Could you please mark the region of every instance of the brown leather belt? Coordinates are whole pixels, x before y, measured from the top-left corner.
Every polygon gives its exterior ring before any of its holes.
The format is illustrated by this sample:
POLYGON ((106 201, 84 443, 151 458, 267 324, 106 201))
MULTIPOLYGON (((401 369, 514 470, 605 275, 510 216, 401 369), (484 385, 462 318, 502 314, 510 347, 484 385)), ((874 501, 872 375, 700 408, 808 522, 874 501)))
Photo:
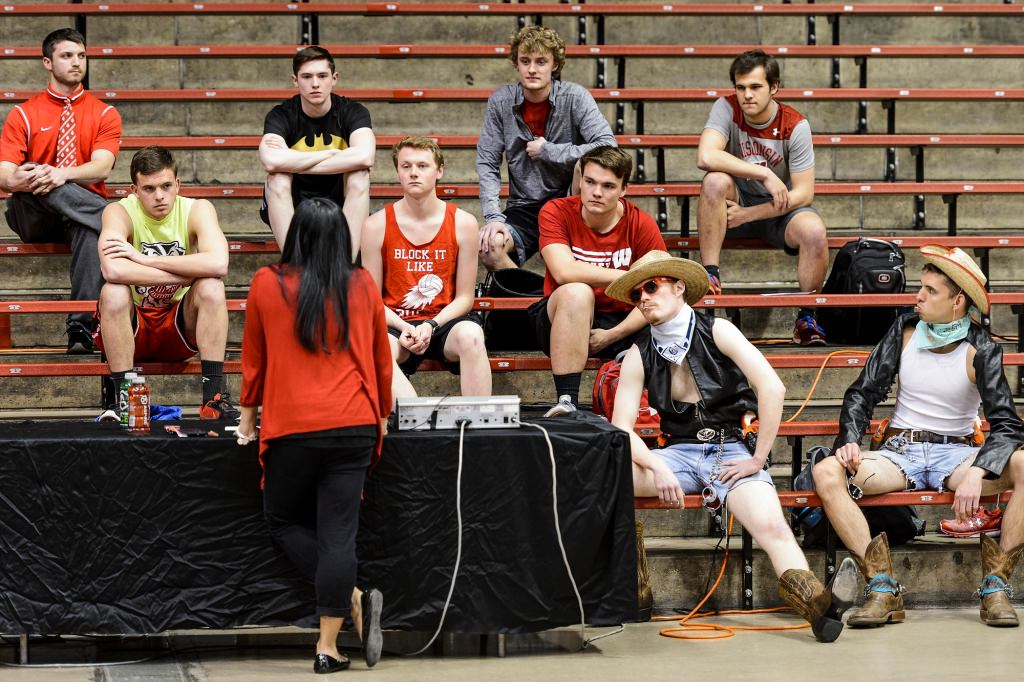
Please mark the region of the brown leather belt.
POLYGON ((914 430, 889 427, 884 432, 883 441, 895 436, 902 436, 912 443, 960 444, 968 445, 972 444, 970 436, 947 436, 923 430, 914 430))

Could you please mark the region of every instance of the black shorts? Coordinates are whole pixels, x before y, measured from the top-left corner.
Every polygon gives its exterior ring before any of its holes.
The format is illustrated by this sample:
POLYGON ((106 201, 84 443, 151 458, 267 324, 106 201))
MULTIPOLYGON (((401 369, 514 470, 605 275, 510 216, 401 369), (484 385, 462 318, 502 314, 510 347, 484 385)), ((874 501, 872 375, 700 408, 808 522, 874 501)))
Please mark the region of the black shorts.
MULTIPOLYGON (((259 210, 259 216, 261 220, 265 225, 270 226, 269 209, 266 193, 266 186, 265 184, 263 196, 259 210)), ((293 207, 297 207, 300 202, 305 198, 312 198, 310 197, 304 197, 299 193, 297 189, 293 187, 292 197, 293 207)), ((344 207, 344 196, 337 197, 325 196, 322 197, 333 200, 340 207, 344 207)))
MULTIPOLYGON (((547 312, 549 297, 545 297, 530 305, 527 312, 532 320, 539 345, 541 349, 546 355, 550 356, 550 340, 552 323, 547 312)), ((642 333, 643 329, 598 351, 597 357, 604 359, 613 359, 622 352, 628 350, 642 333)), ((610 329, 616 327, 629 313, 607 312, 595 310, 591 329, 610 329)))
POLYGON ((539 245, 539 228, 538 219, 540 210, 547 200, 538 202, 513 206, 507 206, 505 212, 506 223, 514 243, 514 250, 508 255, 520 266, 537 253, 539 245))
MULTIPOLYGON (((399 364, 399 367, 406 376, 414 375, 420 364, 426 359, 439 360, 452 374, 459 375, 459 362, 449 362, 444 356, 444 348, 447 337, 456 324, 463 322, 470 322, 482 326, 479 317, 474 314, 468 314, 454 319, 438 327, 433 334, 427 348, 422 355, 410 353, 408 358, 399 364)), ((389 326, 387 331, 396 338, 401 338, 401 331, 389 326)), ((410 320, 411 325, 421 323, 423 321, 410 320)))
MULTIPOLYGON (((809 206, 796 209, 780 216, 746 223, 728 231, 726 236, 730 239, 753 238, 760 239, 777 248, 781 248, 790 256, 797 256, 800 250, 788 246, 785 241, 785 232, 790 221, 799 213, 808 212, 818 213, 815 208, 809 206)), ((748 195, 738 191, 739 204, 748 207, 771 202, 771 197, 757 196, 748 195)))

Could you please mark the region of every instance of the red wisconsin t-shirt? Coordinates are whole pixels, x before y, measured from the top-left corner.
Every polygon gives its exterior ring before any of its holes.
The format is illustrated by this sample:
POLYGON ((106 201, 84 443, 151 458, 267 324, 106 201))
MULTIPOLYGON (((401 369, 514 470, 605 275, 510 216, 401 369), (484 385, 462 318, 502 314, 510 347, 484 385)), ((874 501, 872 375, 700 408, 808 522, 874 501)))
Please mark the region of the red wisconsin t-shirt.
MULTIPOLYGON (((602 267, 628 270, 631 264, 652 250, 667 250, 658 226, 653 218, 626 199, 619 199, 624 207, 623 216, 613 228, 602 234, 587 226, 582 217, 582 201, 579 195, 551 200, 545 204, 539 214, 539 244, 541 251, 547 246, 553 244, 564 244, 569 247, 575 260, 602 267)), ((595 309, 604 312, 629 312, 633 306, 608 298, 604 293, 604 288, 595 288, 595 309)), ((548 271, 545 276, 544 295, 549 297, 559 285, 548 271)))

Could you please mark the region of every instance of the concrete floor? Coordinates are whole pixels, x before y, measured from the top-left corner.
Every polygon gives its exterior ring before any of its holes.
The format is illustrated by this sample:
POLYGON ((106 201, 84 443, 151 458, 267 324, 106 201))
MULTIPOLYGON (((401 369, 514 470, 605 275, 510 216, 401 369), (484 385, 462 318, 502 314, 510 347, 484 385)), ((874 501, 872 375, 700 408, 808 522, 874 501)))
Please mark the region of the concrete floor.
MULTIPOLYGON (((659 630, 674 623, 629 624, 623 633, 597 641, 583 652, 577 652, 578 630, 561 630, 528 637, 508 637, 508 655, 504 658, 464 655, 403 658, 392 652, 407 643, 386 634, 386 654, 369 679, 358 653, 353 656, 353 667, 335 680, 355 676, 377 682, 427 680, 454 682, 488 680, 642 680, 646 682, 712 679, 731 680, 743 677, 766 681, 895 679, 940 681, 957 679, 1016 680, 1022 679, 1021 630, 988 628, 979 623, 976 609, 964 610, 919 610, 908 613, 908 622, 875 630, 847 630, 835 644, 818 645, 807 630, 780 632, 739 632, 734 638, 705 642, 683 641, 659 636, 659 630)), ((1 682, 125 682, 146 680, 192 682, 218 681, 311 680, 312 648, 293 647, 280 649, 207 649, 128 666, 24 669, 0 666, 1 682)), ((718 623, 794 624, 794 616, 761 615, 718 618, 718 623)), ((52 645, 35 645, 33 655, 38 662, 57 655, 52 645)), ((12 660, 9 650, 0 655, 0 660, 12 660)), ((126 652, 121 660, 136 656, 126 652)), ((175 645, 184 646, 179 636, 175 645)))

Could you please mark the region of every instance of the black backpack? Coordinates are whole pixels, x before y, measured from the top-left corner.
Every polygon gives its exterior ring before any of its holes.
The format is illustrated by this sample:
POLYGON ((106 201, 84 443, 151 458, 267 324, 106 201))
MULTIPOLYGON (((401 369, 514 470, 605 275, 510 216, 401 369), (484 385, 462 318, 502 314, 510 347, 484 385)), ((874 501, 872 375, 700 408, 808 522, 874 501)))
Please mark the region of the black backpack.
MULTIPOLYGON (((540 350, 534 326, 526 310, 499 310, 486 312, 484 322, 484 333, 488 350, 519 351, 540 350)), ((485 295, 489 297, 534 297, 543 296, 544 276, 521 268, 507 268, 488 273, 482 287, 485 295)))
MULTIPOLYGON (((880 239, 860 238, 846 244, 838 251, 828 278, 822 290, 822 294, 904 293, 906 283, 904 270, 905 264, 904 254, 897 245, 880 239)), ((898 313, 898 307, 865 306, 861 307, 832 307, 819 309, 817 317, 826 333, 829 342, 862 345, 872 345, 878 342, 893 323, 898 313)))

